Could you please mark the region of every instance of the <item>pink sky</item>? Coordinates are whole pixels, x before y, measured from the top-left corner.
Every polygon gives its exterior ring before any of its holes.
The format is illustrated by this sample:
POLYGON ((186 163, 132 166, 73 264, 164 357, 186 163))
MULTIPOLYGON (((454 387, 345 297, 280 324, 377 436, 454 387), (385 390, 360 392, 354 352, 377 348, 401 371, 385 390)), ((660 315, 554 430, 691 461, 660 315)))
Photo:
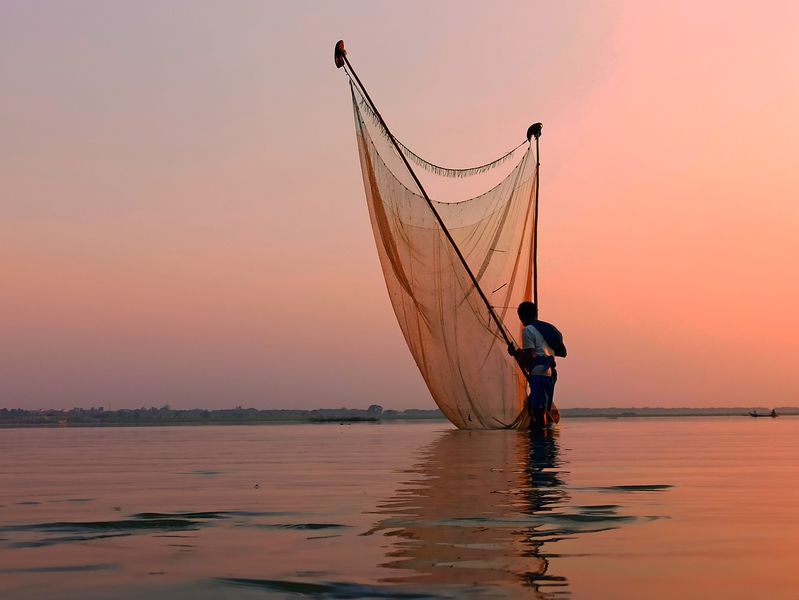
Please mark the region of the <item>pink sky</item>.
POLYGON ((461 167, 487 162, 520 142, 530 122, 543 121, 540 255, 542 315, 564 331, 570 356, 561 362, 560 406, 799 406, 799 282, 799 37, 799 9, 790 3, 531 3, 217 3, 104 3, 38 4, 6 2, 0 6, 0 335, 0 407, 140 406, 297 408, 338 407, 434 408, 390 309, 366 213, 346 79, 332 64, 332 45, 343 37, 352 61, 398 138, 435 163, 461 167))

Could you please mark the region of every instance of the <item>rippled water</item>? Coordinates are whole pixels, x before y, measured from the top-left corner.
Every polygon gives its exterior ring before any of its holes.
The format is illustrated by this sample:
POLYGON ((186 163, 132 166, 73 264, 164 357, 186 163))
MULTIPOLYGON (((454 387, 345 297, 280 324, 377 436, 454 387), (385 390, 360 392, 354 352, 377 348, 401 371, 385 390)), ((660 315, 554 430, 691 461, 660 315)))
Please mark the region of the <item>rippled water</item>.
POLYGON ((546 436, 511 431, 459 432, 443 423, 108 428, 0 429, 0 596, 18 598, 530 598, 799 598, 799 419, 736 418, 564 420, 562 428, 546 436))

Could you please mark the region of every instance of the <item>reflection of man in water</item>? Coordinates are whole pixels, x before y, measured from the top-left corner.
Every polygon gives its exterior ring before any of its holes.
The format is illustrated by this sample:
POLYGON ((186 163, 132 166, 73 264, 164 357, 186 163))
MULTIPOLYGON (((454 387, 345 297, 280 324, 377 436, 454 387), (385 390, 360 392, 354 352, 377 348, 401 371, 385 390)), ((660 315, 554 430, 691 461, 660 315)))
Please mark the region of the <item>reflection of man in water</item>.
MULTIPOLYGON (((522 349, 517 349, 512 346, 509 347, 509 353, 518 359, 522 365, 529 373, 528 380, 530 387, 530 394, 528 398, 528 410, 530 411, 531 425, 542 427, 547 426, 547 412, 551 410, 555 384, 554 368, 555 364, 554 357, 555 353, 543 334, 535 325, 541 323, 537 320, 538 314, 536 305, 531 302, 522 302, 518 308, 518 315, 524 327, 522 334, 522 349)), ((550 328, 557 332, 553 326, 546 324, 550 328)))
POLYGON ((440 597, 441 586, 452 586, 451 598, 465 596, 476 587, 486 591, 478 597, 513 597, 531 600, 551 600, 565 594, 567 583, 558 573, 550 573, 550 560, 555 554, 551 545, 565 537, 573 538, 581 531, 555 519, 546 519, 545 514, 561 515, 568 500, 564 479, 564 462, 560 457, 557 431, 538 429, 534 431, 503 430, 489 433, 472 431, 444 431, 431 444, 420 449, 420 460, 410 481, 403 482, 395 493, 383 502, 376 514, 383 515, 373 528, 361 535, 385 534, 386 561, 379 566, 393 570, 380 578, 387 583, 418 586, 419 597, 440 597))

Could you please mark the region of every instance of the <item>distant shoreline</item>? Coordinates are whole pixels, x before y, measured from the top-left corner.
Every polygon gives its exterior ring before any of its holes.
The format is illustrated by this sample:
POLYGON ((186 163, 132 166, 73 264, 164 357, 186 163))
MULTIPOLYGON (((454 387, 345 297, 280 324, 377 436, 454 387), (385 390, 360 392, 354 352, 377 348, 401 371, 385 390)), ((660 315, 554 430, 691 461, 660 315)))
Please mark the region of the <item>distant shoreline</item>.
POLYGON ((773 408, 781 416, 799 415, 799 407, 760 407, 744 408, 738 407, 706 408, 618 408, 612 407, 610 408, 569 408, 560 410, 562 416, 572 418, 586 418, 591 417, 614 418, 657 417, 689 417, 740 416, 749 417, 751 412, 756 411, 759 415, 768 416, 773 408))
POLYGON ((168 405, 161 408, 122 409, 115 411, 106 411, 103 407, 87 409, 77 408, 69 410, 50 410, 0 409, 0 428, 16 427, 101 426, 139 426, 257 424, 305 423, 312 424, 335 423, 371 423, 414 420, 447 420, 439 410, 422 410, 412 409, 403 411, 385 410, 375 404, 367 409, 332 409, 300 410, 286 409, 270 410, 246 409, 241 408, 216 410, 193 409, 187 410, 173 410, 168 405))
MULTIPOLYGON (((439 410, 425 410, 411 409, 403 411, 385 410, 375 404, 370 409, 265 410, 237 408, 211 411, 198 409, 184 410, 173 410, 168 407, 145 409, 124 409, 116 411, 106 411, 102 408, 62 410, 46 410, 32 411, 21 409, 0 409, 0 428, 33 427, 104 427, 214 425, 309 424, 336 424, 369 423, 373 424, 410 421, 447 421, 439 410)), ((561 409, 561 414, 565 419, 580 418, 616 418, 691 417, 748 417, 751 410, 766 417, 772 409, 767 407, 742 408, 567 408, 561 409)), ((799 415, 799 407, 775 407, 780 416, 799 415)))

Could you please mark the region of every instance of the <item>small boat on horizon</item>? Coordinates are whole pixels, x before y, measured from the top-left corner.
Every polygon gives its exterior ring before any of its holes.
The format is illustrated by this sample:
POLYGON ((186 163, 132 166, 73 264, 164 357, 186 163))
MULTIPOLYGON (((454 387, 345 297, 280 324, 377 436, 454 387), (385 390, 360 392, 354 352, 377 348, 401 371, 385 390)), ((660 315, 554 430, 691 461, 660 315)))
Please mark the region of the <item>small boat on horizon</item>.
POLYGON ((780 416, 780 414, 776 412, 776 409, 772 409, 771 413, 758 413, 756 410, 748 412, 750 416, 755 418, 762 417, 768 417, 775 418, 780 416))

